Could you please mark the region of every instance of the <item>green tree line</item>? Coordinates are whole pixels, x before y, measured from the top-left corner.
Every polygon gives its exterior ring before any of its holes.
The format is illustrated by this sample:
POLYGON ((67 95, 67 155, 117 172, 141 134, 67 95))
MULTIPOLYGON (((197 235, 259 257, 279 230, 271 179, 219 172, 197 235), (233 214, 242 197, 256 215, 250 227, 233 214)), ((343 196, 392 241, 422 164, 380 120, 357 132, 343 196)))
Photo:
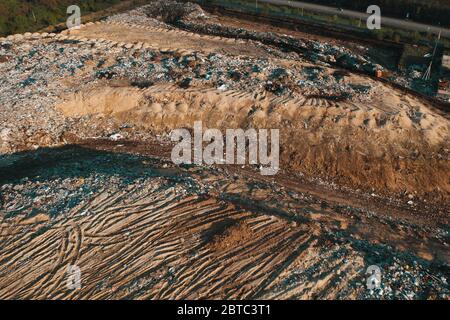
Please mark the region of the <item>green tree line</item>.
POLYGON ((29 31, 35 31, 48 26, 57 24, 66 20, 68 16, 66 12, 69 5, 78 5, 81 9, 82 14, 88 13, 104 9, 121 1, 119 0, 82 0, 78 1, 70 0, 0 0, 0 35, 4 36, 9 34, 22 33, 29 31))

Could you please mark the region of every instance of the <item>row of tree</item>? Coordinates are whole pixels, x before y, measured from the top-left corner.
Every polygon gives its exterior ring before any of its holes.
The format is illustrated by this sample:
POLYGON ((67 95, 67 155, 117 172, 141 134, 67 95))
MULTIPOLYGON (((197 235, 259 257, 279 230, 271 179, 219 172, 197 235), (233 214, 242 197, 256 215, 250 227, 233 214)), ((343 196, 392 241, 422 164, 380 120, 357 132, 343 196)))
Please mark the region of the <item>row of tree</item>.
POLYGON ((75 4, 79 5, 83 14, 96 11, 101 10, 121 1, 119 0, 85 0, 81 1, 65 0, 0 0, 0 35, 4 36, 11 34, 38 30, 45 27, 63 22, 67 19, 67 10, 68 6, 75 4))

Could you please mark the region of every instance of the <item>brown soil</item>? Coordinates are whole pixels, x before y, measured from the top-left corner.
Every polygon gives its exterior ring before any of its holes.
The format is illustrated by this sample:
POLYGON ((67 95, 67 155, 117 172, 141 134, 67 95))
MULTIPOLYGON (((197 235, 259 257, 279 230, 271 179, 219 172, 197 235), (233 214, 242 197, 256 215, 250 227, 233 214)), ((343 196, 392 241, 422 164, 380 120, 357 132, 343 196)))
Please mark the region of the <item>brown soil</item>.
MULTIPOLYGON (((193 85, 187 89, 167 83, 152 85, 144 90, 132 87, 127 79, 97 80, 79 85, 79 80, 94 70, 91 66, 60 82, 66 89, 54 107, 62 117, 75 126, 58 138, 44 132, 22 137, 23 152, 5 156, 0 163, 0 176, 9 182, 2 186, 0 216, 0 299, 344 299, 367 298, 365 271, 369 265, 382 264, 385 280, 397 292, 383 297, 405 299, 404 293, 410 270, 414 270, 420 285, 411 284, 419 298, 447 297, 448 287, 445 277, 450 259, 447 237, 450 188, 450 155, 448 115, 436 111, 429 103, 365 76, 348 73, 342 83, 368 84, 375 92, 364 99, 335 100, 325 96, 312 95, 300 87, 295 97, 277 96, 261 88, 253 91, 224 90, 193 85), (195 120, 210 128, 280 128, 281 170, 275 177, 263 177, 254 166, 174 166, 169 157, 172 145, 162 138, 174 128, 191 128, 195 120), (53 186, 83 191, 85 198, 63 213, 52 216, 40 207, 50 198, 33 197, 37 189, 44 190, 45 182, 53 186), (78 265, 82 271, 82 289, 69 291, 66 285, 68 265, 78 265), (127 132, 133 132, 135 140, 86 138, 98 133, 127 132), (117 154, 132 157, 134 165, 118 173, 117 154), (89 159, 77 157, 86 150, 102 160, 90 167, 85 164, 89 159), (34 202, 25 208, 13 198, 31 194, 34 202), (88 179, 101 181, 101 188, 95 192, 85 186, 88 179), (56 148, 31 151, 33 147, 53 146, 64 143, 70 152, 56 148), (116 183, 122 178, 122 172, 126 186, 116 183)), ((70 36, 113 40, 134 47, 138 41, 163 51, 176 50, 182 55, 183 51, 218 52, 232 56, 242 55, 267 58, 288 69, 314 65, 294 60, 282 60, 257 44, 163 29, 145 29, 114 24, 96 24, 71 32, 70 36)), ((330 76, 336 69, 324 66, 325 73, 330 76)), ((242 23, 249 29, 252 23, 242 23)))
MULTIPOLYGON (((378 209, 367 214, 349 206, 345 209, 338 210, 341 203, 330 200, 325 191, 318 197, 298 191, 306 187, 299 183, 286 184, 286 177, 280 176, 275 183, 265 183, 257 172, 241 171, 237 178, 212 170, 197 168, 183 169, 159 164, 156 168, 143 159, 142 166, 158 173, 153 179, 131 185, 120 190, 99 192, 64 215, 50 218, 44 212, 29 218, 26 213, 0 218, 1 258, 0 296, 4 299, 236 299, 315 299, 355 298, 364 293, 364 273, 368 263, 367 255, 382 252, 382 258, 396 250, 401 253, 413 252, 424 261, 449 263, 450 259, 445 243, 431 234, 426 221, 394 223, 391 216, 398 210, 388 206, 380 211, 392 213, 384 217, 378 209), (189 181, 215 187, 201 196, 188 190, 181 183, 169 188, 171 177, 189 177, 189 181), (82 289, 69 291, 66 286, 68 265, 78 265, 82 271, 82 289), (384 250, 379 244, 388 244, 392 248, 384 250)), ((125 148, 132 153, 163 156, 159 145, 91 140, 80 144, 85 148, 116 152, 125 148)), ((55 157, 55 163, 34 164, 39 172, 56 169, 58 161, 55 157)), ((75 182, 78 188, 86 182, 81 178, 75 182)))
POLYGON ((266 51, 247 41, 223 38, 186 32, 179 30, 169 30, 161 28, 145 29, 141 29, 126 25, 104 24, 92 25, 79 30, 71 30, 68 34, 75 36, 98 39, 105 39, 119 42, 123 41, 130 42, 141 42, 148 43, 155 47, 168 50, 181 50, 200 51, 206 53, 214 52, 219 53, 237 55, 244 55, 264 57, 269 56, 266 51))
POLYGON ((57 107, 68 116, 77 116, 100 113, 109 114, 123 122, 131 122, 159 133, 169 132, 173 129, 192 126, 195 121, 203 121, 204 126, 210 128, 280 128, 281 160, 282 168, 332 180, 355 188, 374 189, 384 194, 408 192, 446 203, 450 190, 450 163, 447 158, 439 158, 437 155, 448 149, 449 121, 437 114, 415 98, 401 94, 379 84, 374 102, 366 103, 336 102, 321 98, 280 99, 268 93, 224 92, 212 89, 190 89, 186 90, 168 86, 155 86, 144 90, 121 88, 101 87, 67 97, 65 102, 57 107), (413 122, 409 114, 420 111, 423 115, 419 122, 413 122))

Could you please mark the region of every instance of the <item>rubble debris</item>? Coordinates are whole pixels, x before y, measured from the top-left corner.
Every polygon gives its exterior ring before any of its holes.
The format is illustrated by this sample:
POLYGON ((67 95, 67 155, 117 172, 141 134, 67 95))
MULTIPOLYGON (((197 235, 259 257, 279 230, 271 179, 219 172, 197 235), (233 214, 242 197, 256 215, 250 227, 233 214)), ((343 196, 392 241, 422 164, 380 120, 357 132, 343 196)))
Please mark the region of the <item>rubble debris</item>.
MULTIPOLYGON (((445 122, 412 97, 399 92, 384 90, 380 82, 358 74, 362 72, 374 73, 382 68, 363 55, 354 53, 348 48, 274 33, 260 32, 218 25, 196 5, 167 1, 110 17, 95 25, 122 24, 134 28, 161 28, 161 32, 185 30, 184 35, 200 39, 198 32, 215 36, 215 40, 243 47, 250 42, 269 52, 267 56, 235 55, 222 52, 207 53, 188 49, 178 50, 156 43, 132 42, 126 39, 114 40, 68 34, 24 34, 0 40, 0 102, 2 109, 0 116, 0 174, 2 179, 0 204, 2 224, 18 227, 15 218, 29 229, 33 219, 46 228, 68 216, 89 217, 98 215, 89 204, 103 197, 117 196, 107 208, 117 211, 117 217, 131 217, 117 203, 122 201, 127 209, 137 198, 146 200, 133 206, 142 210, 156 193, 165 201, 172 195, 171 205, 188 196, 194 202, 193 211, 181 214, 185 217, 205 216, 202 208, 235 218, 239 215, 250 215, 251 224, 231 224, 233 228, 220 234, 213 243, 218 248, 233 248, 229 244, 249 244, 258 235, 265 244, 266 226, 276 240, 270 252, 287 254, 272 269, 295 257, 300 257, 298 263, 290 263, 271 283, 269 299, 291 292, 310 294, 303 284, 330 276, 322 294, 336 298, 387 299, 448 299, 448 262, 439 260, 448 244, 448 231, 439 225, 447 207, 426 203, 418 194, 406 189, 409 180, 405 179, 398 198, 386 192, 388 180, 403 179, 406 171, 411 171, 411 180, 420 181, 413 169, 424 164, 445 168, 450 155, 445 138, 445 122), (225 99, 234 108, 218 114, 221 119, 239 116, 238 108, 244 110, 245 125, 253 126, 258 119, 301 134, 300 144, 282 146, 293 149, 286 161, 312 162, 306 169, 288 171, 279 179, 267 180, 254 177, 251 171, 259 168, 245 165, 239 169, 210 166, 175 166, 162 162, 163 154, 160 149, 168 144, 168 134, 142 124, 175 113, 184 114, 211 106, 211 114, 225 106, 207 101, 225 99), (64 115, 54 107, 66 98, 88 95, 96 88, 107 88, 106 92, 126 90, 125 100, 137 96, 143 108, 119 110, 117 118, 109 114, 115 103, 106 103, 106 112, 87 112, 77 116, 64 115), (356 183, 347 187, 338 183, 348 178, 339 171, 341 166, 350 171, 350 180, 358 180, 355 169, 359 164, 367 185, 373 165, 383 184, 370 190, 356 183), (365 286, 365 269, 375 263, 383 270, 382 288, 370 291, 365 286), (395 130, 407 132, 407 151, 390 158, 389 149, 397 150, 395 130), (430 152, 412 139, 417 132, 420 142, 443 138, 442 149, 430 152), (422 217, 421 224, 406 222, 390 212, 390 208, 422 217), (158 150, 154 157, 137 155, 150 146, 158 150), (389 213, 384 215, 359 207, 379 206, 389 213), (299 192, 293 187, 313 187, 314 194, 299 192), (387 91, 391 94, 389 103, 377 105, 387 91), (389 130, 390 144, 386 144, 379 132, 389 130), (93 140, 88 148, 68 145, 93 140), (251 101, 248 111, 239 104, 243 101, 251 101), (436 224, 425 227, 424 215, 436 224), (439 134, 427 136, 433 124, 439 134), (189 103, 188 96, 198 98, 195 105, 189 103), (395 163, 383 172, 385 163, 395 163), (169 94, 180 99, 170 102, 169 94), (337 294, 334 290, 338 282, 341 289, 337 294), (355 144, 374 140, 373 144, 355 144), (157 140, 156 148, 148 143, 157 140), (350 205, 357 198, 357 206, 350 205)), ((175 284, 183 269, 169 264, 151 276, 175 284)), ((169 239, 185 246, 205 238, 205 233, 169 239)), ((132 228, 128 228, 112 246, 134 237, 132 228)), ((127 287, 142 291, 148 280, 140 278, 127 287)), ((197 247, 189 251, 188 263, 198 260, 197 247)), ((446 192, 432 190, 430 198, 442 199, 446 192)), ((188 226, 191 219, 166 229, 188 226)), ((163 222, 183 221, 177 216, 163 222)), ((272 257, 260 265, 271 266, 272 257)), ((85 103, 87 109, 101 103, 85 103)), ((206 251, 214 258, 214 246, 206 251)), ((143 214, 156 211, 152 208, 136 214, 143 214)), ((140 224, 144 229, 155 224, 140 224)), ((243 273, 240 265, 236 278, 243 273)), ((172 214, 178 210, 166 210, 172 214)))

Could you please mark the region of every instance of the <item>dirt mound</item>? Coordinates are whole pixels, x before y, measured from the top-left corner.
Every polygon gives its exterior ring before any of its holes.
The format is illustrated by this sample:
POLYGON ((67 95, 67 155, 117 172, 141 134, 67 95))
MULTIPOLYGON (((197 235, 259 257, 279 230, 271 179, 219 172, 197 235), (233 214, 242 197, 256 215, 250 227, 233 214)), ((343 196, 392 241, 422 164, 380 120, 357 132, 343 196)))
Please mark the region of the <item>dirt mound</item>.
POLYGON ((415 99, 406 96, 401 98, 386 91, 380 101, 382 108, 371 107, 367 105, 316 98, 284 99, 266 92, 254 93, 208 89, 184 89, 163 85, 141 90, 133 88, 102 88, 68 97, 58 108, 70 116, 101 113, 107 113, 124 123, 133 123, 143 128, 151 129, 157 133, 168 133, 173 129, 193 126, 194 121, 203 121, 204 127, 224 129, 231 128, 280 128, 280 139, 282 169, 292 170, 313 177, 319 177, 357 188, 374 189, 380 192, 414 193, 440 200, 447 200, 450 190, 450 163, 448 159, 448 146, 449 128, 447 120, 429 110, 415 99), (420 114, 420 118, 413 118, 412 111, 420 114))
POLYGON ((73 95, 72 99, 64 103, 59 106, 62 112, 68 116, 72 116, 88 114, 106 114, 106 115, 119 112, 125 112, 137 107, 142 97, 138 89, 130 88, 121 88, 107 87, 99 90, 95 90, 86 92, 78 92, 73 95))
POLYGON ((212 241, 212 247, 218 252, 222 252, 227 249, 230 248, 242 247, 247 242, 251 240, 255 236, 252 231, 248 224, 244 222, 239 223, 235 223, 225 229, 222 233, 215 235, 212 241))
POLYGON ((184 20, 188 21, 192 19, 207 18, 208 16, 206 12, 198 5, 193 3, 187 2, 187 3, 170 0, 168 1, 158 1, 153 1, 154 3, 142 7, 138 9, 140 13, 141 12, 145 13, 148 17, 157 19, 167 23, 174 23, 180 20, 184 20))

